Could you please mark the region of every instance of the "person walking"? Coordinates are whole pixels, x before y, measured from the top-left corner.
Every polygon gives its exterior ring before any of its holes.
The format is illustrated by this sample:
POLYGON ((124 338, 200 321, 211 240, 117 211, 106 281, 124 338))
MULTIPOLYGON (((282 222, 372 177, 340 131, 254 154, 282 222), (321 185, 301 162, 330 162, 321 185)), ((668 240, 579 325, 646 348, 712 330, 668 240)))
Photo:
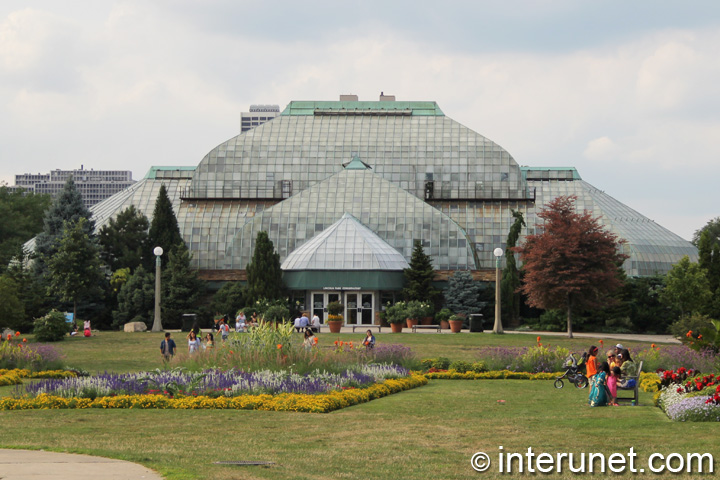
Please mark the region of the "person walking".
POLYGON ((161 342, 160 349, 165 361, 169 361, 173 357, 176 352, 177 348, 175 343, 171 336, 171 332, 165 332, 165 339, 161 342))

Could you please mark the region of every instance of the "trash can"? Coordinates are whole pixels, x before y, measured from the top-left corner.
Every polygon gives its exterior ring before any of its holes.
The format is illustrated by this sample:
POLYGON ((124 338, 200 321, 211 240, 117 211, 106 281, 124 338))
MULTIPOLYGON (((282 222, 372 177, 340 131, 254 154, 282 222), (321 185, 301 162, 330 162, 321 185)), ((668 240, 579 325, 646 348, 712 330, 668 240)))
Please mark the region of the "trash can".
POLYGON ((469 314, 469 331, 472 333, 482 333, 483 331, 482 320, 483 314, 469 314))
POLYGON ((181 330, 184 332, 189 332, 197 321, 197 314, 183 314, 182 317, 181 330))

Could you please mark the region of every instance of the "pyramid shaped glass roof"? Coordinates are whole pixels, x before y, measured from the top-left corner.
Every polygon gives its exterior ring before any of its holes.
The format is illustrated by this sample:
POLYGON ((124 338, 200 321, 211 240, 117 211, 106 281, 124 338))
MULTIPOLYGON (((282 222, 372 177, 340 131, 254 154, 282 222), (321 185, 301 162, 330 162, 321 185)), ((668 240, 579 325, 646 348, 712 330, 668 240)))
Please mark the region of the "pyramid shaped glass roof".
POLYGON ((407 262, 400 253, 362 224, 350 214, 345 213, 342 218, 317 235, 294 251, 286 258, 281 267, 284 271, 291 270, 380 270, 399 271, 410 267, 407 262))

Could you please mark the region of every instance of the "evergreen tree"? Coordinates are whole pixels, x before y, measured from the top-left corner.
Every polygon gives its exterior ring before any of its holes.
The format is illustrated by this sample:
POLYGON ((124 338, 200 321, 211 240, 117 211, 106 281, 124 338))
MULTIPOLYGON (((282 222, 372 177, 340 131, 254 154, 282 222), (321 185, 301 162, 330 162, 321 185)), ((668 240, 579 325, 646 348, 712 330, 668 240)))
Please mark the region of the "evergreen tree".
POLYGON ((448 280, 448 286, 444 293, 446 302, 445 306, 450 309, 453 313, 466 315, 479 313, 485 305, 481 300, 482 287, 479 282, 474 281, 472 274, 468 271, 458 271, 448 280))
POLYGON ((148 244, 148 232, 149 224, 148 219, 132 205, 120 213, 101 228, 98 234, 98 240, 101 247, 101 257, 112 271, 128 267, 133 272, 148 256, 152 260, 152 249, 148 244))
POLYGON ((403 271, 406 283, 403 293, 405 301, 417 301, 429 303, 435 305, 440 295, 440 291, 432 285, 435 273, 430 256, 426 255, 424 249, 420 240, 415 240, 409 268, 403 271))
POLYGON ((8 328, 14 331, 29 330, 25 324, 25 313, 24 306, 19 297, 19 291, 17 283, 13 279, 6 275, 0 276, 0 333, 4 328, 8 328))
POLYGON ((214 294, 211 304, 211 308, 213 312, 219 312, 222 314, 226 314, 231 316, 231 318, 235 316, 238 310, 242 308, 245 304, 243 298, 243 285, 239 282, 227 282, 214 294))
POLYGON ((280 266, 279 254, 275 252, 273 243, 269 238, 267 232, 262 231, 258 233, 255 244, 255 249, 250 263, 246 266, 247 282, 243 295, 245 302, 249 305, 260 299, 265 299, 271 302, 283 298, 284 294, 284 286, 282 280, 282 273, 280 266))
POLYGON ((23 244, 35 236, 43 230, 43 223, 44 213, 50 205, 51 199, 49 195, 40 195, 20 190, 13 192, 9 192, 6 186, 0 186, 0 229, 0 272, 4 272, 13 257, 21 255, 23 244))
MULTIPOLYGON (((169 198, 164 183, 160 188, 156 201, 147 239, 147 247, 151 250, 158 246, 162 247, 165 252, 170 252, 173 248, 179 244, 184 243, 181 235, 176 217, 172 207, 172 203, 169 198)), ((146 270, 151 271, 154 269, 155 257, 148 254, 144 263, 146 270)))
POLYGON ((585 308, 603 306, 609 299, 609 295, 622 285, 621 265, 628 256, 619 252, 619 247, 624 241, 602 227, 597 219, 586 211, 580 214, 575 211, 576 196, 559 196, 550 203, 537 215, 544 220, 544 233, 526 236, 525 244, 517 249, 523 262, 524 280, 521 291, 527 295, 530 306, 547 309, 561 309, 566 312, 568 337, 572 338, 572 316, 574 311, 580 311, 585 308))
POLYGON ((191 255, 184 243, 180 243, 171 249, 168 258, 167 266, 162 273, 162 284, 161 307, 162 320, 164 328, 181 328, 183 313, 196 313, 198 301, 205 289, 205 283, 197 278, 197 272, 190 267, 191 255))
POLYGON ((154 285, 155 279, 153 274, 148 274, 141 264, 127 279, 122 285, 117 296, 118 300, 118 309, 113 311, 113 320, 112 327, 118 328, 129 322, 144 322, 150 329, 152 325, 154 317, 154 304, 155 296, 154 285))
POLYGON ((84 204, 81 194, 76 188, 71 175, 66 182, 62 191, 54 200, 45 215, 43 230, 35 239, 35 248, 36 258, 34 264, 36 272, 44 275, 47 271, 47 263, 58 249, 57 241, 63 235, 65 222, 78 223, 81 218, 87 220, 82 223, 83 231, 88 237, 92 238, 94 229, 94 223, 91 219, 91 213, 84 204))
POLYGON ((76 222, 66 222, 62 236, 59 238, 57 251, 48 259, 48 270, 50 277, 48 293, 58 295, 62 301, 73 302, 73 313, 77 319, 77 301, 102 294, 100 287, 103 277, 100 266, 98 248, 86 231, 88 219, 81 218, 76 222))
POLYGON ((519 321, 520 303, 520 295, 517 291, 520 285, 519 273, 516 264, 515 253, 513 249, 516 245, 522 229, 525 225, 524 219, 522 213, 518 211, 511 210, 515 220, 509 231, 507 239, 505 252, 506 262, 501 282, 501 288, 502 314, 509 322, 514 324, 519 321))

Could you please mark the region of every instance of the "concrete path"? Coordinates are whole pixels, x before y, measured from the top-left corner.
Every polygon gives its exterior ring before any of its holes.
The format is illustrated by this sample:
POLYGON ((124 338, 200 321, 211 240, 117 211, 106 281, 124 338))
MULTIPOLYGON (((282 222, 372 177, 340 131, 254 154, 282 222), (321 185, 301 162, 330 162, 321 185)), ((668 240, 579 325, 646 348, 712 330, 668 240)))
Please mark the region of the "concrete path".
POLYGON ((150 480, 162 480, 162 476, 147 468, 137 464, 125 461, 85 455, 58 453, 54 452, 6 449, 0 449, 0 480, 36 480, 40 479, 59 480, 94 480, 98 479, 119 480, 143 479, 150 480))

